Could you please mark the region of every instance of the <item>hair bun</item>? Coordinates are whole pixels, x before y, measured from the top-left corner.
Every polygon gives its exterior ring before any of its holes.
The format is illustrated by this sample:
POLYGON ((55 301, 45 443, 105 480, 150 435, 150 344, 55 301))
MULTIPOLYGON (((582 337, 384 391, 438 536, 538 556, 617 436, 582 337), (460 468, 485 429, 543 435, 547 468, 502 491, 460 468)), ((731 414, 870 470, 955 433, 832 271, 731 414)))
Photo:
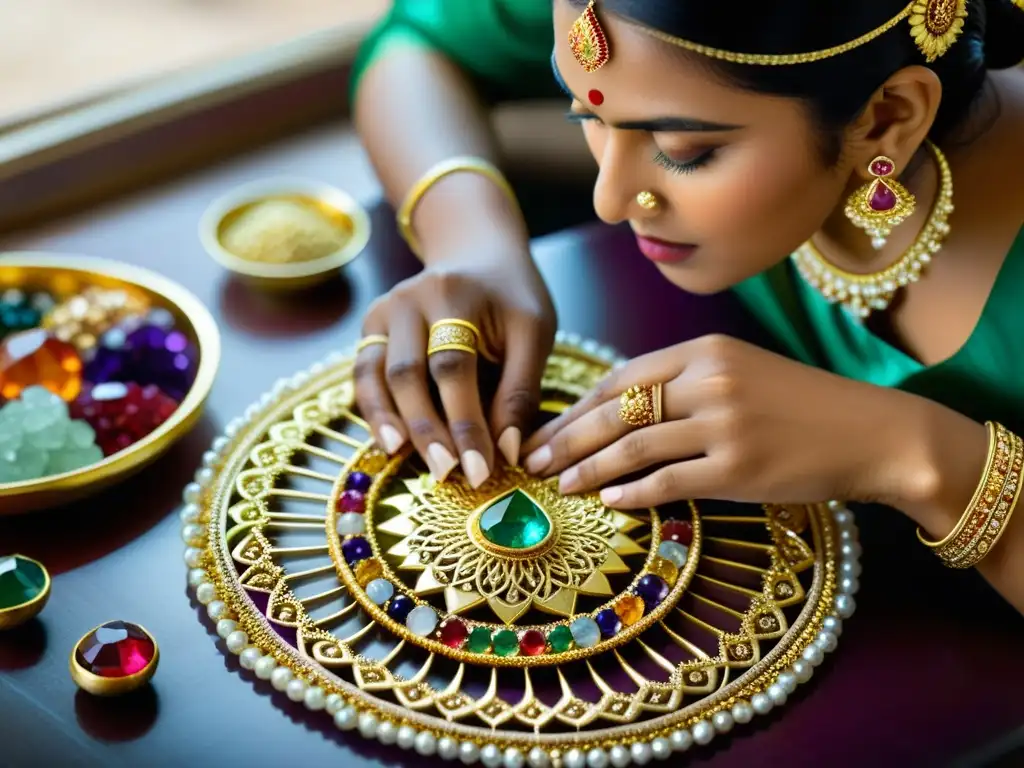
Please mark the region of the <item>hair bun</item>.
POLYGON ((1024 0, 984 0, 986 21, 985 26, 985 64, 988 69, 994 70, 1012 68, 1024 62, 1024 0))

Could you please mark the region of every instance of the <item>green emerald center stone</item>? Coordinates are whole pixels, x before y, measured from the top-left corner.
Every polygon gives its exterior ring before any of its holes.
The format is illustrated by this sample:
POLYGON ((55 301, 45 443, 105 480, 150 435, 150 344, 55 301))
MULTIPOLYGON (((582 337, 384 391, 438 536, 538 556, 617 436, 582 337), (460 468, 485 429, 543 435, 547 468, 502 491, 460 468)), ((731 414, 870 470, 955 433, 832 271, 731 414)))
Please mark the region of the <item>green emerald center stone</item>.
POLYGON ((8 609, 28 603, 40 595, 45 587, 46 579, 45 574, 37 564, 16 556, 0 557, 0 609, 8 609))
POLYGON ((551 520, 545 512, 522 491, 516 490, 491 504, 481 515, 479 525, 483 536, 492 543, 498 546, 510 549, 528 549, 542 543, 550 533, 552 526, 551 520))

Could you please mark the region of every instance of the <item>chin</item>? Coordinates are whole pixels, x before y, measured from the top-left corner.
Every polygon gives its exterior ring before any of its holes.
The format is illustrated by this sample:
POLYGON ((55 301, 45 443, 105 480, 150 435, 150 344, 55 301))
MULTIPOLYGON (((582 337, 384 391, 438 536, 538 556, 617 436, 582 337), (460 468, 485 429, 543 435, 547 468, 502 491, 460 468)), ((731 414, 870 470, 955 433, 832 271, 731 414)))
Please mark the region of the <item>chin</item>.
POLYGON ((684 265, 662 264, 656 265, 660 273, 670 282, 677 287, 691 294, 704 296, 717 294, 730 289, 737 283, 712 269, 703 268, 693 263, 688 263, 684 265))

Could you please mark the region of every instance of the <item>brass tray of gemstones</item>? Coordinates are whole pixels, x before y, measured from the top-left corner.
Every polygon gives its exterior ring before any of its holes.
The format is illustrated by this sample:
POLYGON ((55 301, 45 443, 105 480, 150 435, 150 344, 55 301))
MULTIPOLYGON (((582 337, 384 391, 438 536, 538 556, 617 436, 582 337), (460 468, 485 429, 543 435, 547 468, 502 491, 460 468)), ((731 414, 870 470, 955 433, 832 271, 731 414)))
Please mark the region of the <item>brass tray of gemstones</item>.
POLYGON ((219 363, 220 341, 216 323, 201 302, 178 284, 148 270, 104 259, 36 253, 0 254, 0 514, 16 514, 40 510, 77 499, 110 485, 154 460, 192 427, 208 395, 219 363))
MULTIPOLYGON (((781 706, 836 646, 843 620, 853 615, 859 552, 852 514, 839 504, 804 506, 740 505, 694 500, 634 513, 605 508, 596 495, 562 497, 555 481, 542 481, 513 466, 502 466, 476 491, 458 473, 437 485, 413 455, 387 456, 377 448, 355 407, 351 356, 339 355, 279 383, 216 441, 208 465, 184 491, 183 530, 189 584, 229 651, 260 681, 327 719, 340 731, 431 756, 487 765, 581 768, 639 764, 698 747, 781 706)), ((560 336, 544 374, 544 412, 556 414, 591 389, 616 361, 614 353, 571 336, 560 336)))

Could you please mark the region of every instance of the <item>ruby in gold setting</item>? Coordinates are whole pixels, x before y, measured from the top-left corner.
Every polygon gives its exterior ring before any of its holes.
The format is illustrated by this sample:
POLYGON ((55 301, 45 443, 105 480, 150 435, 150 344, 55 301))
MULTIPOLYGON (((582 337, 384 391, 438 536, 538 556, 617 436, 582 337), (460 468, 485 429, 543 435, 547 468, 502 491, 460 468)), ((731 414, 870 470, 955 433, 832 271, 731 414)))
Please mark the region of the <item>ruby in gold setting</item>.
POLYGON ((93 675, 106 678, 123 678, 132 676, 143 672, 155 658, 156 650, 154 642, 142 628, 134 624, 121 621, 111 621, 97 628, 81 641, 75 651, 75 659, 82 668, 93 675))

